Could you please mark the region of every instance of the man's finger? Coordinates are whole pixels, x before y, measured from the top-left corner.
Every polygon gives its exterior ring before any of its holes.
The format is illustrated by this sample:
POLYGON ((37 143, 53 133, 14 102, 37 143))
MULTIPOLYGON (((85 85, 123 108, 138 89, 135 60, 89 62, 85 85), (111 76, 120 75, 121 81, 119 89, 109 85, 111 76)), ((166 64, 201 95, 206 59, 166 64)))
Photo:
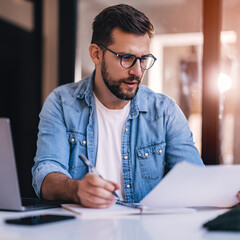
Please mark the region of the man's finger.
POLYGON ((117 189, 115 185, 116 185, 116 184, 110 181, 106 180, 95 174, 90 173, 88 177, 88 183, 93 186, 96 187, 100 187, 105 189, 111 192, 112 192, 117 189))
POLYGON ((85 192, 84 195, 81 196, 81 204, 86 207, 102 208, 111 206, 111 205, 115 203, 115 199, 109 198, 111 199, 107 199, 100 197, 102 196, 97 196, 88 192, 85 192))
POLYGON ((99 198, 106 199, 104 200, 109 200, 111 201, 115 199, 115 197, 112 192, 113 191, 108 191, 107 189, 100 187, 89 187, 86 191, 87 193, 99 198))
POLYGON ((239 190, 237 194, 237 198, 240 202, 240 191, 239 190))

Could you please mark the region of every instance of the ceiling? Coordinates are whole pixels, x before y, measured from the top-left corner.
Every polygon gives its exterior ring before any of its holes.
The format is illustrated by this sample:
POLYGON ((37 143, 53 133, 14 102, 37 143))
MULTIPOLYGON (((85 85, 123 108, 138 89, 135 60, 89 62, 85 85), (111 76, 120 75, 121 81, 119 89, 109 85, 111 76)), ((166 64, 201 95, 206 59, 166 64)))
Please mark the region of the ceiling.
MULTIPOLYGON (((107 6, 123 3, 131 5, 144 13, 149 17, 155 28, 155 34, 191 33, 202 32, 202 14, 203 0, 127 0, 123 1, 115 0, 79 0, 78 19, 78 32, 77 41, 79 54, 82 56, 83 76, 85 71, 87 75, 93 69, 88 52, 88 48, 91 38, 91 25, 95 16, 107 6)), ((222 0, 223 6, 222 16, 223 20, 222 25, 223 30, 233 30, 240 31, 240 20, 239 10, 240 8, 240 0, 222 0)))
MULTIPOLYGON (((190 0, 147 0, 149 1, 143 0, 138 0, 133 3, 133 1, 131 0, 120 1, 116 0, 107 1, 101 0, 92 0, 91 2, 96 4, 103 5, 112 5, 122 3, 130 4, 132 5, 136 5, 139 7, 145 7, 162 6, 168 6, 173 5, 180 4, 184 2, 188 1, 190 0)), ((88 0, 84 0, 86 1, 88 0)))
POLYGON ((117 0, 79 0, 78 18, 78 39, 77 41, 79 54, 81 55, 82 61, 81 61, 83 68, 83 76, 87 75, 91 72, 94 67, 90 60, 88 52, 88 48, 91 38, 91 25, 95 16, 102 10, 106 7, 117 4, 122 3, 131 5, 141 11, 145 13, 150 19, 154 26, 155 30, 155 34, 177 33, 190 32, 197 32, 201 31, 201 24, 202 0, 138 0, 133 2, 132 0, 119 1, 117 0))

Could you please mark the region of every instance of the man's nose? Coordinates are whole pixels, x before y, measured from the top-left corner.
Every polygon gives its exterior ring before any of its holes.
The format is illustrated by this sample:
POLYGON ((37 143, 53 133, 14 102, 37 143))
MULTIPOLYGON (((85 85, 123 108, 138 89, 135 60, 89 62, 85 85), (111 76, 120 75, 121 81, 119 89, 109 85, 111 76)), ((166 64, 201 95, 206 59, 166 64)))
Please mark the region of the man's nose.
POLYGON ((143 73, 143 71, 140 65, 141 65, 140 60, 141 59, 137 59, 134 65, 130 68, 129 69, 129 74, 139 76, 137 77, 141 77, 143 73))

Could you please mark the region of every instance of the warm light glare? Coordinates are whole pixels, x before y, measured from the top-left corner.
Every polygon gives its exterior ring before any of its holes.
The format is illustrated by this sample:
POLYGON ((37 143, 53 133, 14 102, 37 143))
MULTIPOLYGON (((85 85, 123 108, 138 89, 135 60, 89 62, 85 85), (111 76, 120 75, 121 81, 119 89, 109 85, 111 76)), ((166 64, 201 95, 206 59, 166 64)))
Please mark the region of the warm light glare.
POLYGON ((231 77, 221 72, 219 75, 218 80, 218 85, 220 92, 221 93, 222 93, 230 89, 232 85, 232 79, 230 78, 231 77))

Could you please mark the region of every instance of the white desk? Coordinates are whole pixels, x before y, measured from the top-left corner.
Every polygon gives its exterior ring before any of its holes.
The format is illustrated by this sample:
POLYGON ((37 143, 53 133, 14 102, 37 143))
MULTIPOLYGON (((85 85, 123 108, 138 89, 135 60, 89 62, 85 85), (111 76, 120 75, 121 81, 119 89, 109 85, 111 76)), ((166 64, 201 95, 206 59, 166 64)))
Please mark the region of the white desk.
POLYGON ((116 216, 109 218, 88 219, 78 216, 77 219, 36 226, 29 226, 11 225, 4 222, 5 218, 10 218, 47 213, 73 215, 69 212, 59 208, 52 209, 30 212, 21 213, 11 212, 0 212, 0 240, 17 240, 15 239, 34 240, 38 239, 43 240, 47 239, 54 240, 81 240, 86 240, 90 239, 95 240, 129 240, 147 240, 151 239, 174 240, 227 240, 240 240, 240 233, 216 232, 208 232, 200 226, 204 223, 227 210, 212 210, 204 211, 202 210, 195 213, 183 214, 161 215, 142 215, 116 216))

